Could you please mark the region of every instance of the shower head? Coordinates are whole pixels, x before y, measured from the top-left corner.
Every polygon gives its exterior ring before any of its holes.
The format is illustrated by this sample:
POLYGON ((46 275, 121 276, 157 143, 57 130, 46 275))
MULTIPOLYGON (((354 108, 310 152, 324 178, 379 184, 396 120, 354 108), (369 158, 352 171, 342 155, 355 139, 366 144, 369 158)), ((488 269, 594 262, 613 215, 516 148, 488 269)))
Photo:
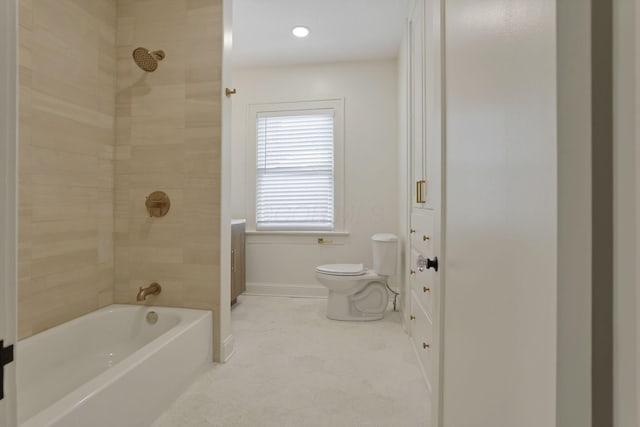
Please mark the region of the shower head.
POLYGON ((156 70, 158 66, 158 61, 164 60, 165 56, 164 51, 160 50, 154 51, 150 51, 142 47, 137 47, 133 52, 133 58, 136 64, 143 70, 148 72, 152 72, 156 70))

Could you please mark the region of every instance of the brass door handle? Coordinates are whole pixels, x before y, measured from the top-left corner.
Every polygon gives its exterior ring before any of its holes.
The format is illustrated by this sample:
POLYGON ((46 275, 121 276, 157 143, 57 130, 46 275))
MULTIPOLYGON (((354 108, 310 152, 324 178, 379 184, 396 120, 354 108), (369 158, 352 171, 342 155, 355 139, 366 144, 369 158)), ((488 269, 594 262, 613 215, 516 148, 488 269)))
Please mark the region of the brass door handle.
POLYGON ((227 97, 231 97, 230 96, 237 93, 237 91, 234 87, 234 89, 226 88, 225 93, 227 97))
POLYGON ((410 320, 414 320, 417 318, 413 315, 410 315, 410 320))
POLYGON ((416 203, 424 203, 426 202, 424 198, 425 197, 423 189, 423 185, 427 185, 425 180, 421 180, 416 182, 416 203))
POLYGON ((416 230, 411 228, 410 230, 410 234, 414 234, 416 231, 416 230))
POLYGON ((422 180, 421 183, 421 203, 426 203, 426 180, 422 180))
POLYGON ((425 292, 425 293, 430 291, 430 288, 427 287, 423 287, 423 292, 425 292))
POLYGON ((415 275, 416 273, 416 271, 414 270, 410 270, 410 275, 415 275))
POLYGON ((426 235, 423 235, 423 241, 427 241, 430 240, 430 237, 426 235))
POLYGON ((425 349, 430 348, 430 344, 429 344, 425 342, 423 342, 423 349, 425 349))

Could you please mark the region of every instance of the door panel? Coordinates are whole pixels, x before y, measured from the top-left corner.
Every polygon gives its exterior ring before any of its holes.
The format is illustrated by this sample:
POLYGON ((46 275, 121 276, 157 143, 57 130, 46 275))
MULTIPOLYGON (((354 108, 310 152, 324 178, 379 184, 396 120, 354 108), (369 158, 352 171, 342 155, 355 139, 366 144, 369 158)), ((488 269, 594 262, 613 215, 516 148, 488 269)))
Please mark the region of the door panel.
POLYGON ((412 294, 412 332, 414 345, 417 353, 421 368, 426 379, 429 390, 432 391, 433 375, 433 352, 435 349, 432 342, 433 332, 433 328, 431 320, 417 301, 415 293, 412 294))
POLYGON ((475 0, 447 1, 446 20, 446 257, 443 268, 446 278, 444 321, 446 338, 443 371, 443 426, 542 427, 556 426, 557 308, 557 223, 558 207, 557 154, 557 1, 501 0, 486 2, 475 0), (478 12, 481 3, 483 16, 472 24, 466 18, 478 12), (516 10, 532 12, 536 13, 512 14, 516 10))
MULTIPOLYGON (((416 273, 411 278, 411 288, 417 300, 426 313, 432 318, 434 313, 434 299, 433 297, 437 290, 434 285, 435 281, 432 273, 428 271, 419 272, 421 271, 415 269, 416 273)), ((414 264, 417 263, 418 253, 413 251, 412 259, 414 260, 414 264)))
MULTIPOLYGON (((427 210, 423 210, 413 215, 412 220, 412 229, 416 231, 411 234, 411 238, 413 246, 426 257, 432 255, 433 248, 434 222, 435 212, 427 210)), ((411 265, 415 266, 415 263, 411 265)))
MULTIPOLYGON (((16 304, 16 273, 17 237, 16 210, 17 206, 16 191, 17 175, 16 140, 17 98, 16 94, 17 82, 16 74, 17 52, 16 0, 5 0, 0 3, 0 74, 0 337, 6 346, 16 343, 16 304)), ((3 367, 4 383, 0 385, 4 390, 4 397, 0 402, 0 427, 16 426, 16 398, 15 363, 9 363, 3 367)))
POLYGON ((442 64, 441 9, 440 0, 425 0, 425 26, 424 49, 425 77, 425 140, 424 157, 426 186, 425 193, 426 202, 425 207, 431 209, 438 209, 442 184, 441 180, 442 122, 443 97, 442 84, 442 64))
POLYGON ((425 165, 424 160, 424 45, 424 1, 417 1, 410 22, 410 90, 411 122, 410 131, 413 185, 411 192, 414 207, 424 207, 424 197, 420 195, 424 190, 425 165))

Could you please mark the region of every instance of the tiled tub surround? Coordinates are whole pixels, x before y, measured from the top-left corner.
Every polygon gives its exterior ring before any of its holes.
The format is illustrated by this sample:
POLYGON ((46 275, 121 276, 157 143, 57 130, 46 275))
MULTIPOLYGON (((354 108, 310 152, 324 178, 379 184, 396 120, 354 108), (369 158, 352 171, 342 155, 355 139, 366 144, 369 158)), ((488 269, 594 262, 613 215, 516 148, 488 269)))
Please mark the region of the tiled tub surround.
POLYGON ((114 213, 114 173, 116 70, 116 2, 112 0, 75 1, 71 0, 19 0, 19 258, 19 296, 18 323, 19 337, 24 338, 110 304, 114 303, 114 256, 113 243, 114 213))
POLYGON ((112 305, 21 341, 18 345, 18 418, 21 427, 78 427, 147 426, 211 363, 212 353, 211 344, 212 324, 211 311, 119 305, 112 305), (151 325, 146 318, 149 311, 155 311, 158 315, 157 323, 151 325))
POLYGON ((19 0, 20 39, 19 244, 19 335, 22 339, 114 303, 134 304, 138 287, 157 281, 163 285, 163 293, 149 301, 153 305, 215 310, 219 302, 220 183, 222 0, 19 0), (131 52, 139 46, 166 51, 166 56, 154 73, 146 73, 135 65, 131 52), (173 202, 167 217, 150 219, 144 205, 146 195, 157 190, 165 191, 173 202))
MULTIPOLYGON (((115 303, 133 303, 139 286, 158 281, 162 285, 162 293, 151 298, 151 303, 157 305, 214 310, 214 320, 219 302, 220 183, 221 99, 222 0, 117 0, 118 27, 117 66, 117 110, 116 117, 117 137, 115 172, 115 303), (139 46, 152 50, 162 49, 166 55, 155 72, 145 73, 132 61, 132 51, 139 46), (171 209, 164 218, 150 218, 145 208, 145 197, 155 190, 165 191, 171 200, 171 209)), ((219 323, 215 321, 214 334, 219 323)))

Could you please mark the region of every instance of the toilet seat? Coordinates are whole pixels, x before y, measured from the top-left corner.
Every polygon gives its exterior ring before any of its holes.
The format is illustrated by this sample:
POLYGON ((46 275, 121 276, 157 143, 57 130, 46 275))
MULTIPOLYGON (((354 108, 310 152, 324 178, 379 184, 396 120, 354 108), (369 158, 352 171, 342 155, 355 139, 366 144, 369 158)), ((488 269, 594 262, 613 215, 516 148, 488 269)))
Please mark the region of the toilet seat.
POLYGON ((316 267, 316 272, 329 275, 336 276, 360 276, 364 275, 367 271, 362 264, 329 264, 316 267))

